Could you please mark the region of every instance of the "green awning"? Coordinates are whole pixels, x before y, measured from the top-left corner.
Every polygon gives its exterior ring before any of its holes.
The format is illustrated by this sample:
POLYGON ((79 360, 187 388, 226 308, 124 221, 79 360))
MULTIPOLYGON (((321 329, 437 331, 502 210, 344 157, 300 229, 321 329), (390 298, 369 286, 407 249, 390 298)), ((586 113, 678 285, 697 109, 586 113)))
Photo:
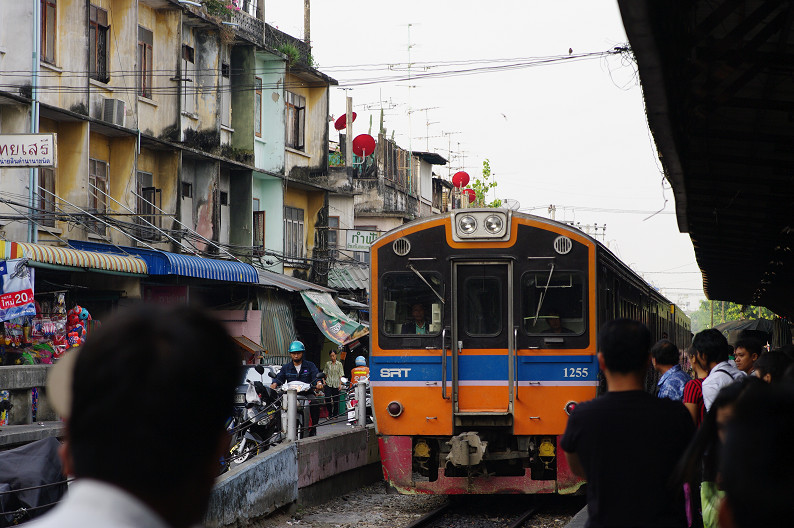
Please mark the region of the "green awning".
POLYGON ((315 323, 325 336, 336 343, 342 345, 355 340, 368 334, 370 330, 367 326, 352 320, 345 315, 334 301, 330 294, 320 292, 302 291, 301 295, 315 323))

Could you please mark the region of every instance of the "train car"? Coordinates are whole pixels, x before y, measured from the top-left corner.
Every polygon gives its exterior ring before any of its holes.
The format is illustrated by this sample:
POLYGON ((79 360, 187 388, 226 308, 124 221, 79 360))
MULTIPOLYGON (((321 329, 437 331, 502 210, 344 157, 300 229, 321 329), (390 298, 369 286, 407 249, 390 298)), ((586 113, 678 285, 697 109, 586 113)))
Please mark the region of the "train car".
POLYGON ((463 209, 410 222, 382 236, 371 246, 371 310, 370 385, 385 480, 403 493, 466 494, 511 493, 575 493, 582 484, 557 450, 569 414, 577 403, 594 398, 603 387, 596 358, 596 330, 607 320, 626 316, 644 321, 656 340, 666 335, 684 347, 690 338, 687 316, 622 263, 605 246, 570 225, 503 209, 463 209))

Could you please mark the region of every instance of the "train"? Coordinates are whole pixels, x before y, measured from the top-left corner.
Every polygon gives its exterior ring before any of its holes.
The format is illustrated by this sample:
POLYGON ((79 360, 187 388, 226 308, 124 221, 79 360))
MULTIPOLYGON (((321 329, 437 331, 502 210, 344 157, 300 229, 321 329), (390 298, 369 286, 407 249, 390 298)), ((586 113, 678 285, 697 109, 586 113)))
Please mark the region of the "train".
POLYGON ((472 207, 421 218, 389 231, 374 242, 370 250, 370 389, 384 477, 398 492, 436 494, 547 493, 570 494, 578 492, 584 482, 573 474, 558 446, 570 413, 578 403, 596 397, 605 385, 596 360, 597 329, 611 319, 626 317, 645 322, 654 340, 667 337, 683 349, 690 341, 689 317, 617 258, 607 247, 573 226, 512 210, 472 207))

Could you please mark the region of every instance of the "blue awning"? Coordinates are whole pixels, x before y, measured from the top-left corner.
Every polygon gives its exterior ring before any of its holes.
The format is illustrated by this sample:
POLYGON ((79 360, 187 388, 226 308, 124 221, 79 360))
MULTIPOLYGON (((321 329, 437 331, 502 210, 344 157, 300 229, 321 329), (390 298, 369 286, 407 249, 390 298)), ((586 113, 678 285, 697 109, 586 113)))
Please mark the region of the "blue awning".
POLYGON ((79 250, 119 254, 138 257, 146 262, 149 275, 175 275, 224 281, 250 283, 259 283, 259 277, 256 269, 249 264, 241 262, 206 258, 144 248, 120 246, 93 242, 70 240, 68 245, 79 250))

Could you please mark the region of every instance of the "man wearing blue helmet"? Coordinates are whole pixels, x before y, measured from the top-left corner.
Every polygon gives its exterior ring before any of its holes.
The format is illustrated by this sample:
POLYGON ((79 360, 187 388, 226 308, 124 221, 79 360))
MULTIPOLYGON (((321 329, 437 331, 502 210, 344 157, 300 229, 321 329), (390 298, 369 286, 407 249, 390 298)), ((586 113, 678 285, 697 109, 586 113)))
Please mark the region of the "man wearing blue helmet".
MULTIPOLYGON (((315 387, 319 390, 322 390, 322 382, 319 376, 320 373, 318 369, 312 362, 303 360, 303 356, 305 349, 304 344, 300 341, 295 340, 290 344, 289 351, 292 361, 284 365, 272 381, 271 388, 275 389, 284 383, 294 381, 299 381, 307 383, 315 387)), ((316 426, 319 420, 320 411, 319 406, 321 404, 320 399, 316 397, 312 390, 308 395, 312 425, 308 432, 307 436, 312 436, 316 435, 316 426)))

